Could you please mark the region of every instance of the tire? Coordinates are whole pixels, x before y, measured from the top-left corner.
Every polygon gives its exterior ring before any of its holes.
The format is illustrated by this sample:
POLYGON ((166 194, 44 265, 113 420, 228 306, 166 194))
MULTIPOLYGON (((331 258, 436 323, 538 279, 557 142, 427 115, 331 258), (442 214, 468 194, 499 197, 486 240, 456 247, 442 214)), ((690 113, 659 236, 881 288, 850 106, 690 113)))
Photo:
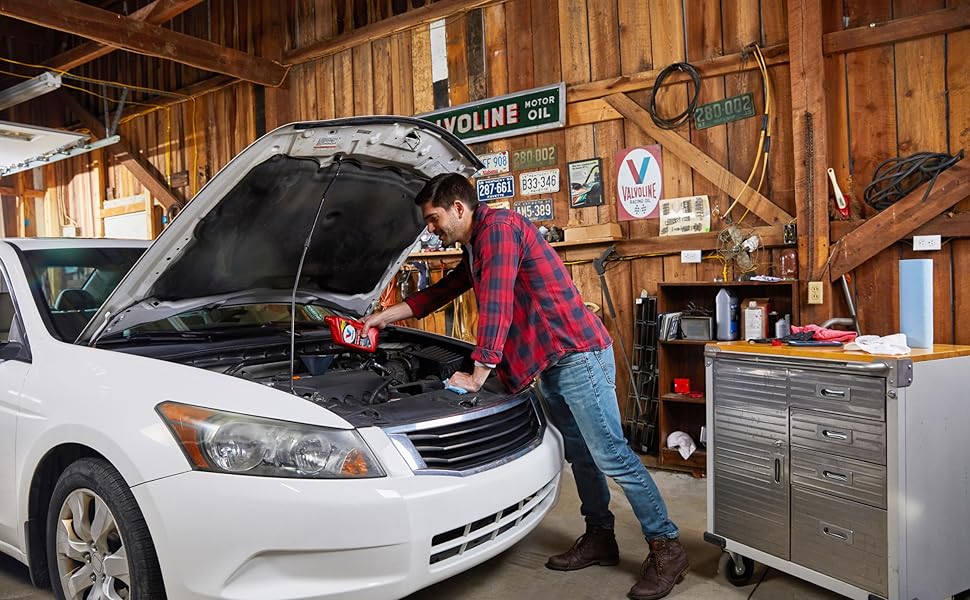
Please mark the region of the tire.
POLYGON ((746 585, 749 583, 754 573, 754 564, 753 560, 746 557, 739 557, 742 563, 738 566, 730 554, 725 568, 725 575, 729 582, 738 587, 746 585))
POLYGON ((58 600, 84 600, 93 599, 120 600, 165 600, 166 596, 156 552, 144 518, 130 489, 120 473, 105 460, 96 458, 83 458, 69 465, 58 479, 52 495, 47 517, 46 546, 49 572, 54 594, 58 600))

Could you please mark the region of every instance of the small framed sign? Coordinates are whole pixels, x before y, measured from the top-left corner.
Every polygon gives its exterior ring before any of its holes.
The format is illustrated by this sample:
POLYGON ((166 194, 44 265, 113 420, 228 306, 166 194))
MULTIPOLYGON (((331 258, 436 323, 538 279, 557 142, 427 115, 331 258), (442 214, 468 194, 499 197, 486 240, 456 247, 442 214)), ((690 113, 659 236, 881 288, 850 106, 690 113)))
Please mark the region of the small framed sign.
POLYGON ((569 162, 567 167, 570 193, 570 208, 581 208, 602 205, 603 201, 601 158, 593 158, 584 160, 569 162))

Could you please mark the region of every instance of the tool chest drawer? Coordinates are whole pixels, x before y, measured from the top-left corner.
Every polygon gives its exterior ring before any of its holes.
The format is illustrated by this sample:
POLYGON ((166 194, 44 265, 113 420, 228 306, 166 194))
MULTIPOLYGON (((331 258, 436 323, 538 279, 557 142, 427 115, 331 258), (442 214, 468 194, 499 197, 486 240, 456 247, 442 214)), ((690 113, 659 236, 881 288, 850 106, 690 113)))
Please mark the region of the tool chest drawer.
POLYGON ((714 376, 715 395, 720 406, 732 405, 749 409, 765 410, 773 412, 786 411, 788 406, 788 391, 787 372, 785 368, 747 363, 742 361, 722 360, 714 365, 714 376))
POLYGON ((877 463, 881 465, 886 465, 886 424, 882 422, 792 408, 790 412, 790 432, 792 446, 799 446, 841 456, 877 463))
POLYGON ((884 597, 888 597, 887 532, 888 524, 886 511, 792 486, 792 538, 791 561, 852 584, 884 597))
POLYGON ((791 483, 885 510, 887 506, 887 476, 886 467, 856 460, 794 447, 791 456, 791 483))
POLYGON ((880 377, 868 377, 831 371, 791 368, 789 372, 790 398, 791 405, 821 411, 839 414, 885 420, 885 379, 880 377))

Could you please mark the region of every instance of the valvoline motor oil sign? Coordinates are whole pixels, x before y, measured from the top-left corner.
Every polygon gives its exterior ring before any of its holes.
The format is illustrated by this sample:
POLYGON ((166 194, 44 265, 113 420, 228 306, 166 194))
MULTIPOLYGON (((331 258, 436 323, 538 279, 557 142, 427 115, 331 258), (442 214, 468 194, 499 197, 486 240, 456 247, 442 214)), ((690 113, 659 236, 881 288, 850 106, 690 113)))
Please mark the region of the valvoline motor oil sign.
POLYGON ((659 203, 662 196, 662 172, 661 153, 659 144, 622 150, 617 154, 617 198, 618 220, 624 221, 659 217, 659 203))

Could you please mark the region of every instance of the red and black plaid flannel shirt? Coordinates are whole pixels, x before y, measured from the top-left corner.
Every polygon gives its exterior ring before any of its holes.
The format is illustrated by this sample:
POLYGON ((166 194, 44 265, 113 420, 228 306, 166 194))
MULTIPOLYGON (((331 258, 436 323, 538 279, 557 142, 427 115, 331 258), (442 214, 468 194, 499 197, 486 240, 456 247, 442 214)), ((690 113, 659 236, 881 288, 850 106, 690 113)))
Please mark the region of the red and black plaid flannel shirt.
POLYGON ((470 288, 474 288, 479 312, 476 347, 471 356, 481 363, 497 365, 498 376, 510 391, 517 392, 525 388, 547 367, 569 353, 604 349, 613 342, 601 321, 585 305, 565 266, 556 252, 540 235, 536 227, 524 217, 510 210, 494 209, 482 204, 475 210, 472 236, 461 264, 437 283, 405 299, 417 318, 423 317, 449 302, 470 288))

